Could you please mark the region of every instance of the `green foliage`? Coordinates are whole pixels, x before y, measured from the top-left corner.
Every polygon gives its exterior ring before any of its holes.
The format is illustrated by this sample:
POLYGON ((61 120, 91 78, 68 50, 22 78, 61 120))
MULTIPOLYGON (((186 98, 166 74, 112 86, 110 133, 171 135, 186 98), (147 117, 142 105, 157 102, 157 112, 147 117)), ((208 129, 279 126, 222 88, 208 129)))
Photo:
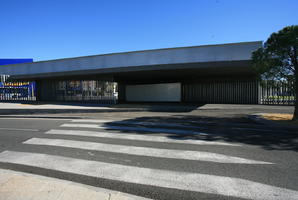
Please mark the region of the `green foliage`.
POLYGON ((252 60, 253 66, 261 79, 271 81, 274 85, 274 82, 294 83, 295 99, 295 109, 293 117, 293 120, 298 120, 298 26, 289 26, 284 28, 278 32, 272 34, 264 44, 265 45, 252 53, 252 60))
MULTIPOLYGON (((295 81, 295 71, 298 70, 298 62, 297 64, 298 56, 298 25, 294 26, 288 26, 276 33, 273 33, 264 44, 264 46, 253 52, 252 56, 253 66, 256 71, 260 76, 259 77, 264 80, 272 80, 291 81, 295 81)), ((297 77, 297 71, 296 72, 297 77)))

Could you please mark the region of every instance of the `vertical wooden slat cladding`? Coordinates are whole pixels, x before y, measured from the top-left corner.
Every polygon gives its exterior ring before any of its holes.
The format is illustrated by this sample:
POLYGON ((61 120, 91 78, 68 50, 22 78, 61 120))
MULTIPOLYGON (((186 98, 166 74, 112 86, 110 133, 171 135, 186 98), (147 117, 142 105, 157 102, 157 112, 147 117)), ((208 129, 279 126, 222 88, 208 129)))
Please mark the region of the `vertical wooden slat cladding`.
POLYGON ((211 81, 205 81, 187 82, 183 83, 183 92, 182 94, 184 102, 199 103, 219 103, 248 104, 258 104, 258 92, 259 94, 258 86, 258 82, 255 80, 220 80, 216 81, 215 80, 211 81))

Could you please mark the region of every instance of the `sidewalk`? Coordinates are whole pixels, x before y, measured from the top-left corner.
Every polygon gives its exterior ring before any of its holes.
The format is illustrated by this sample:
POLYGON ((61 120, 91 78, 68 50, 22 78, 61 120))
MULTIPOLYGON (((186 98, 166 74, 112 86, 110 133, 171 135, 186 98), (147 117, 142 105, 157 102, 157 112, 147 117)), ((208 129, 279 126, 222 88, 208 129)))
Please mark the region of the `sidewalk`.
POLYGON ((149 199, 128 194, 110 190, 98 188, 68 181, 25 173, 8 170, 0 169, 0 200, 56 200, 74 200, 72 199, 81 200, 123 200, 147 200, 149 199))
POLYGON ((5 103, 0 102, 0 115, 8 115, 31 114, 48 114, 71 113, 91 113, 114 112, 135 112, 148 111, 152 111, 159 112, 157 111, 166 112, 189 112, 197 109, 199 107, 194 105, 174 104, 118 104, 114 105, 102 104, 95 104, 73 103, 66 102, 64 103, 40 103, 36 102, 36 104, 17 103, 3 102, 5 103))
POLYGON ((234 112, 238 114, 251 114, 263 112, 266 113, 293 113, 294 108, 293 106, 251 105, 223 104, 208 104, 202 105, 171 103, 160 103, 142 104, 138 103, 132 104, 117 104, 113 105, 103 104, 89 104, 68 102, 56 103, 47 103, 37 102, 33 104, 19 103, 0 102, 0 115, 20 115, 43 114, 52 114, 75 113, 92 113, 135 112, 175 112, 180 113, 203 112, 221 112, 219 113, 228 112, 234 112))
POLYGON ((111 109, 109 104, 93 104, 73 103, 63 103, 59 104, 53 103, 37 103, 39 102, 33 103, 28 103, 24 102, 22 103, 0 102, 0 109, 24 109, 68 109, 111 109))

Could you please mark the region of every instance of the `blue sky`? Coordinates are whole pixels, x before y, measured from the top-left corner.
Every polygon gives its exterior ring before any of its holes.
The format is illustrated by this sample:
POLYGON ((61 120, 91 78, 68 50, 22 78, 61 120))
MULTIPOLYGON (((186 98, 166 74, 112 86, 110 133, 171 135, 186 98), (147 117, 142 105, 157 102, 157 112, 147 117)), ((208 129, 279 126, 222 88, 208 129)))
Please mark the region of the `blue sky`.
POLYGON ((116 52, 199 45, 251 41, 266 40, 270 34, 288 25, 298 24, 298 0, 0 0, 0 58, 33 58, 35 61, 116 52))

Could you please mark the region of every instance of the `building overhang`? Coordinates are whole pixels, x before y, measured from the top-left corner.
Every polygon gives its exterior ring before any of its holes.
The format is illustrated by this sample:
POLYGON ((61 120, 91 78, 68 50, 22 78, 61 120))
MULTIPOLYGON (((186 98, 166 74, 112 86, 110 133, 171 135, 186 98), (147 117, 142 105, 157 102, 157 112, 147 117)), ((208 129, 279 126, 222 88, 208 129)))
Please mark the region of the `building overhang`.
POLYGON ((71 58, 21 64, 0 66, 0 74, 10 75, 12 80, 27 80, 50 79, 96 79, 105 78, 117 80, 135 80, 135 81, 147 79, 164 79, 194 77, 210 76, 235 75, 252 76, 254 73, 250 65, 251 53, 261 46, 262 42, 245 42, 241 43, 187 47, 141 51, 109 54, 71 58))
POLYGON ((244 60, 240 61, 211 62, 197 63, 186 63, 167 65, 138 66, 133 66, 122 68, 110 68, 90 70, 82 70, 66 72, 46 73, 35 74, 17 75, 11 75, 10 80, 18 81, 27 80, 25 81, 47 79, 80 80, 100 80, 130 81, 155 80, 163 80, 167 81, 170 80, 199 78, 203 78, 219 76, 223 76, 227 77, 234 76, 245 76, 250 77, 255 75, 255 72, 251 69, 251 60, 244 60))

